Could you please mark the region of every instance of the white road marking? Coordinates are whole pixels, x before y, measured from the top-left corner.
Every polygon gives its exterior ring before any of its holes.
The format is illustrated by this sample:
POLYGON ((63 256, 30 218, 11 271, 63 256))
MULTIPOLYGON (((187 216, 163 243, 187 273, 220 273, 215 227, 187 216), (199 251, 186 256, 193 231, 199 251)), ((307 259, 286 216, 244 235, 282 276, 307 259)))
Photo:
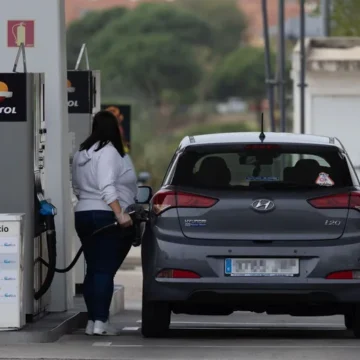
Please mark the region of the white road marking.
POLYGON ((123 345, 113 344, 115 345, 111 345, 111 347, 115 347, 128 348, 142 348, 146 346, 144 345, 123 345))
MULTIPOLYGON (((304 349, 304 344, 300 345, 242 345, 244 346, 238 345, 186 345, 186 348, 192 348, 196 349, 201 348, 226 348, 228 349, 233 348, 237 348, 241 349, 246 348, 256 349, 260 348, 265 349, 270 349, 270 348, 274 349, 278 348, 295 349, 304 349)), ((150 348, 184 348, 184 346, 182 345, 126 345, 114 344, 110 347, 129 348, 145 348, 143 347, 150 348)), ((327 348, 340 349, 360 349, 360 345, 325 345, 326 349, 327 348)), ((323 349, 324 345, 306 345, 306 350, 311 349, 323 349)))
POLYGON ((107 347, 112 345, 112 342, 95 342, 91 345, 94 346, 103 347, 107 347))
MULTIPOLYGON (((174 325, 193 325, 216 326, 231 326, 235 327, 248 326, 255 326, 253 327, 262 326, 287 327, 305 326, 314 327, 331 327, 344 328, 346 327, 338 323, 287 323, 289 322, 283 323, 255 323, 243 322, 239 323, 229 322, 206 322, 184 321, 172 321, 171 324, 174 325)), ((137 323, 142 323, 142 321, 138 319, 137 323)))
POLYGON ((141 328, 139 327, 125 327, 121 330, 126 331, 137 331, 141 328))

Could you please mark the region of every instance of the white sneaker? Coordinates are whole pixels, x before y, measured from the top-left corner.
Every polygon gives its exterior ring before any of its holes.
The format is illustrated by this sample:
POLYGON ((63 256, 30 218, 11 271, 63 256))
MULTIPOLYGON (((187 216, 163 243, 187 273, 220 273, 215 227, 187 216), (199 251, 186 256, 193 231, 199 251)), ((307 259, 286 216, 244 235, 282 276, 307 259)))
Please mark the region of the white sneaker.
POLYGON ((104 323, 105 322, 99 321, 95 321, 94 326, 93 334, 95 335, 106 336, 114 336, 119 335, 120 332, 115 328, 111 325, 110 325, 108 321, 104 323))
POLYGON ((94 331, 94 321, 90 320, 87 323, 86 329, 85 330, 85 334, 88 335, 93 335, 94 331))

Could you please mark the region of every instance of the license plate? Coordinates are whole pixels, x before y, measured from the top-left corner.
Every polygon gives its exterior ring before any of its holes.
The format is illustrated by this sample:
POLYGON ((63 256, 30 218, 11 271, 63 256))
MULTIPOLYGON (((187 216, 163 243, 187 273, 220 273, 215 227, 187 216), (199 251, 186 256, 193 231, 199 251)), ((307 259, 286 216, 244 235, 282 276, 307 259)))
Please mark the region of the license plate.
POLYGON ((299 274, 299 259, 291 258, 231 258, 233 259, 227 258, 229 259, 225 259, 225 275, 230 276, 246 276, 250 277, 271 276, 295 276, 299 274))

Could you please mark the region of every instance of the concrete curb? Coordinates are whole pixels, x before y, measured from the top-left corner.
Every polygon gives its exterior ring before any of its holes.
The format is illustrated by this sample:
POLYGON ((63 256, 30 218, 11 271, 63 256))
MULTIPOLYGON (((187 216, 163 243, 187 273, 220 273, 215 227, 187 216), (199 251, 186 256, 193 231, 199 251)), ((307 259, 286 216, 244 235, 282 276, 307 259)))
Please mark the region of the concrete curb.
MULTIPOLYGON (((55 342, 61 338, 62 336, 73 332, 86 326, 87 316, 86 308, 81 298, 77 298, 77 303, 76 310, 63 313, 51 313, 34 323, 26 325, 22 330, 12 331, 4 331, 0 332, 0 346, 5 345, 40 343, 50 343, 55 342)), ((125 290, 123 286, 116 286, 114 290, 110 311, 112 316, 124 310, 125 308, 125 290)))
MULTIPOLYGON (((57 341, 62 336, 75 330, 85 321, 86 313, 77 312, 79 313, 68 314, 67 318, 63 316, 64 320, 54 327, 49 329, 46 325, 42 328, 36 324, 27 325, 24 329, 17 331, 5 331, 0 333, 0 345, 6 345, 30 343, 49 343, 57 341)), ((38 322, 56 322, 59 314, 49 314, 38 322)))

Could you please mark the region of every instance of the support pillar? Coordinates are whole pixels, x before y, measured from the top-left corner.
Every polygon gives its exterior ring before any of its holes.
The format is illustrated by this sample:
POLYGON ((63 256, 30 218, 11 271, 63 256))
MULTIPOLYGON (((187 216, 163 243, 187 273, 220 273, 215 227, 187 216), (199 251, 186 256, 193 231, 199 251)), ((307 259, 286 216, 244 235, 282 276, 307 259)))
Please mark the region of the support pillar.
MULTIPOLYGON (((29 72, 45 72, 45 116, 47 131, 46 167, 45 194, 57 208, 58 212, 56 217, 57 243, 57 268, 63 268, 70 262, 73 231, 73 219, 69 187, 70 182, 69 171, 69 151, 70 147, 67 100, 66 57, 66 42, 65 7, 64 0, 1 0, 0 23, 0 50, 1 57, 0 66, 0 72, 8 72, 12 70, 18 48, 15 40, 24 41, 27 60, 27 67, 29 72)), ((59 312, 64 311, 73 306, 73 290, 72 278, 71 274, 56 274, 51 290, 51 301, 49 310, 59 312)), ((28 294, 29 300, 25 303, 27 313, 31 312, 31 294, 28 294)), ((25 288, 31 290, 32 284, 25 288)), ((20 65, 18 71, 22 71, 20 65)), ((17 134, 11 134, 16 138, 17 134)))

